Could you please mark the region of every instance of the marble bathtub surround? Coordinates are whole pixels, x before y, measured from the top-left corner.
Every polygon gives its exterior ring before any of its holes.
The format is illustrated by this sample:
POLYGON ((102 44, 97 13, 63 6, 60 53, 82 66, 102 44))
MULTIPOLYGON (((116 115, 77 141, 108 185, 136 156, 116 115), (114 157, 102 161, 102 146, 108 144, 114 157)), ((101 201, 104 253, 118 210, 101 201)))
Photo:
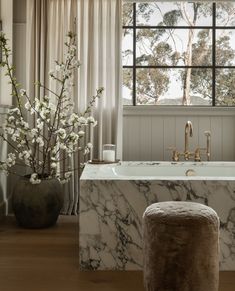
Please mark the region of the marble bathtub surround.
POLYGON ((220 219, 220 270, 235 270, 235 241, 234 237, 235 227, 235 163, 231 162, 218 163, 214 162, 197 163, 187 162, 178 163, 162 162, 122 162, 114 165, 86 165, 81 178, 81 186, 79 220, 80 227, 79 231, 80 263, 80 268, 87 270, 141 270, 143 265, 142 248, 142 216, 147 206, 155 202, 168 201, 193 201, 212 207, 217 213, 220 219), (196 170, 196 176, 185 176, 185 171, 191 169, 196 170), (165 172, 164 176, 158 174, 165 172))

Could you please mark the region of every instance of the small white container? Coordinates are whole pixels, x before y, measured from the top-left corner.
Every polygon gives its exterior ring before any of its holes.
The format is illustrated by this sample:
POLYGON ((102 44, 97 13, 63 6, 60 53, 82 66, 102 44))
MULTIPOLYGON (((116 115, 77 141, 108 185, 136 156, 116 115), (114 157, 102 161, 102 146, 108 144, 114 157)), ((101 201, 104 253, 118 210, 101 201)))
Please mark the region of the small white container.
POLYGON ((103 158, 104 162, 115 162, 116 160, 116 146, 112 144, 104 144, 103 147, 103 158))

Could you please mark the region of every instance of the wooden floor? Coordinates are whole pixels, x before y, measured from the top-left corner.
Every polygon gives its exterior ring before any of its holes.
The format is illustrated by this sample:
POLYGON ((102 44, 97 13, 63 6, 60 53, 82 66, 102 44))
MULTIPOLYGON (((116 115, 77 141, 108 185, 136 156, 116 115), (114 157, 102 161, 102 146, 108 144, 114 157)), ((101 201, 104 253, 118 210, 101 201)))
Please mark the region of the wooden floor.
MULTIPOLYGON (((0 291, 89 291, 144 291, 141 272, 118 272, 114 271, 84 272, 79 272, 78 257, 78 226, 77 217, 61 216, 56 227, 42 230, 26 230, 18 228, 13 217, 9 217, 4 221, 0 223, 0 291)), ((220 275, 220 287, 219 291, 235 291, 235 272, 222 272, 220 275)))

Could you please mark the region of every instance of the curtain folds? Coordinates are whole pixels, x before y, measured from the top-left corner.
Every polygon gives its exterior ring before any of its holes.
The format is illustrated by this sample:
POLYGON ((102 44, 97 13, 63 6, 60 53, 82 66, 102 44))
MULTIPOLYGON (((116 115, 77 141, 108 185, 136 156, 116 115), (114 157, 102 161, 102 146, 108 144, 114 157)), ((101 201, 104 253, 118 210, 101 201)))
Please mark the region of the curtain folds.
POLYGON ((78 94, 78 107, 84 110, 90 99, 95 94, 97 87, 104 87, 104 92, 101 98, 93 109, 93 114, 98 122, 98 126, 94 130, 93 139, 94 148, 93 157, 102 159, 102 145, 106 143, 112 143, 117 145, 117 158, 122 159, 122 106, 121 99, 122 78, 121 55, 122 25, 122 0, 78 0, 78 30, 79 58, 82 64, 80 71, 78 94))
MULTIPOLYGON (((26 89, 29 96, 40 98, 46 94, 53 98, 50 93, 46 91, 34 86, 35 81, 39 81, 44 84, 49 88, 55 90, 57 85, 49 79, 49 72, 55 68, 55 60, 62 60, 65 51, 64 45, 68 31, 75 31, 76 27, 75 23, 77 7, 77 0, 27 0, 27 16, 26 39, 26 53, 27 57, 26 62, 26 89)), ((63 214, 77 214, 78 192, 79 188, 78 181, 78 173, 75 172, 70 182, 64 186, 65 199, 64 206, 62 210, 63 214)), ((77 156, 70 160, 71 167, 77 167, 78 169, 77 156)), ((33 123, 32 117, 28 115, 29 122, 33 123)), ((76 94, 74 94, 73 98, 76 98, 76 94)))
MULTIPOLYGON (((26 58, 26 88, 29 96, 40 98, 49 92, 35 88, 33 84, 38 81, 55 90, 55 85, 49 78, 49 71, 53 70, 55 66, 55 60, 62 60, 64 52, 64 44, 66 40, 66 35, 68 31, 77 31, 78 37, 78 59, 81 61, 82 65, 76 77, 73 97, 76 111, 83 112, 89 102, 91 97, 95 95, 97 87, 104 87, 105 89, 103 96, 94 106, 92 114, 98 121, 98 126, 94 128, 89 141, 93 142, 93 156, 101 159, 102 144, 107 143, 113 143, 117 145, 118 158, 122 157, 122 125, 121 86, 122 82, 121 55, 121 45, 122 31, 121 26, 122 0, 27 0, 26 58), (78 19, 77 24, 74 23, 76 18, 78 19)), ((79 172, 75 171, 70 183, 65 186, 65 201, 62 214, 77 214, 79 187, 79 172)), ((72 168, 78 168, 79 159, 76 153, 68 165, 72 168)), ((31 116, 28 116, 30 123, 35 122, 31 116)))

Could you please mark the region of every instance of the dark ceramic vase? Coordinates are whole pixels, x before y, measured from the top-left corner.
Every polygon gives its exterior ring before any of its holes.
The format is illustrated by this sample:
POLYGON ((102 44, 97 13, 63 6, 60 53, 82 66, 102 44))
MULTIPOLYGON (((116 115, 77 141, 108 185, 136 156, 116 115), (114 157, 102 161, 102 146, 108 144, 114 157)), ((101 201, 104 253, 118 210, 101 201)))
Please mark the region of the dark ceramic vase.
POLYGON ((60 182, 56 179, 42 179, 40 184, 33 184, 30 182, 28 177, 23 177, 18 180, 15 186, 13 191, 12 202, 12 207, 17 221, 19 225, 25 228, 44 228, 49 227, 55 224, 60 213, 61 209, 63 205, 63 197, 62 188, 60 182))

